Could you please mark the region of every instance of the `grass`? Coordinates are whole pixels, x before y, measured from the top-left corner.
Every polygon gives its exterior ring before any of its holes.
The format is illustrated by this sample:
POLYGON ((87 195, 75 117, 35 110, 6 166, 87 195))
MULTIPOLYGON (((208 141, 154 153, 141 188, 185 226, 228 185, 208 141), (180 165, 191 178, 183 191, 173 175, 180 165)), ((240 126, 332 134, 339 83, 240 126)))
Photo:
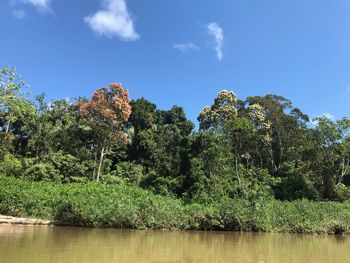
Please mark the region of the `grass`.
POLYGON ((235 200, 229 199, 222 200, 218 203, 208 204, 185 204, 177 199, 160 196, 139 188, 122 185, 109 185, 95 182, 66 184, 46 182, 35 182, 9 177, 0 176, 0 213, 13 216, 32 217, 43 219, 55 220, 58 224, 83 226, 146 229, 206 230, 261 231, 265 232, 326 233, 341 234, 350 232, 350 202, 318 202, 306 200, 301 200, 290 202, 271 199, 257 200, 253 202, 239 199, 235 200))

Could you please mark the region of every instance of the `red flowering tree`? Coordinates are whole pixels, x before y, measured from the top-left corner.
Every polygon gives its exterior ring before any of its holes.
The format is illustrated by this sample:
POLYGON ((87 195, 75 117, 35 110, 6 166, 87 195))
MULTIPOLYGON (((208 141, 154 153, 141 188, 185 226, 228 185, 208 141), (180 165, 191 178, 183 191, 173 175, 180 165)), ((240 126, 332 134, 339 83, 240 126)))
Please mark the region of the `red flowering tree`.
POLYGON ((127 144, 127 136, 124 132, 124 128, 128 120, 131 113, 131 108, 129 101, 128 91, 123 89, 121 83, 112 83, 108 87, 104 87, 95 91, 92 97, 87 101, 80 101, 77 106, 81 116, 82 123, 92 129, 93 137, 93 147, 95 151, 95 162, 93 174, 93 179, 99 181, 101 172, 101 168, 105 157, 109 152, 110 148, 117 143, 122 144, 127 144))

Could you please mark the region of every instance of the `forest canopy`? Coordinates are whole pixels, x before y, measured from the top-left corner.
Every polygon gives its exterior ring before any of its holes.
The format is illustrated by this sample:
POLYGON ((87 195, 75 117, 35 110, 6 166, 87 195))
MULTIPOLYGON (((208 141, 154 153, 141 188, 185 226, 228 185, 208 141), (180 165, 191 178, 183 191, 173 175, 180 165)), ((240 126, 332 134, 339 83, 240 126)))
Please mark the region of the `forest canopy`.
POLYGON ((31 99, 28 87, 14 69, 5 67, 0 69, 0 174, 32 181, 49 181, 67 183, 97 181, 102 184, 119 184, 131 185, 150 190, 156 194, 180 198, 187 202, 212 203, 228 198, 239 198, 253 200, 264 198, 274 198, 282 200, 308 199, 313 200, 334 200, 341 201, 350 199, 350 121, 347 117, 336 121, 323 116, 312 120, 288 99, 277 95, 255 96, 239 99, 233 91, 223 89, 213 99, 212 105, 205 106, 198 114, 199 129, 195 129, 193 122, 187 118, 182 107, 175 105, 169 110, 158 109, 156 105, 144 98, 130 100, 127 90, 118 82, 96 90, 90 98, 64 99, 47 102, 43 94, 31 99))

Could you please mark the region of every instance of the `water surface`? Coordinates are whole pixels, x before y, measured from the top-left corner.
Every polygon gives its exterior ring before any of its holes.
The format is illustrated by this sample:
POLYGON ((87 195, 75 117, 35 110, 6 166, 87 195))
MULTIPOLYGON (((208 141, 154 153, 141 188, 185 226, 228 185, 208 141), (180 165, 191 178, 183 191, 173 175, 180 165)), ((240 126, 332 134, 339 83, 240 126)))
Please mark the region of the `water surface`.
POLYGON ((0 226, 0 262, 13 263, 97 263, 101 262, 116 263, 152 262, 157 263, 163 262, 172 263, 179 262, 190 263, 199 262, 203 263, 207 262, 274 263, 290 263, 294 262, 321 263, 350 262, 350 237, 280 234, 248 233, 216 232, 183 232, 100 229, 53 227, 5 226, 0 226))

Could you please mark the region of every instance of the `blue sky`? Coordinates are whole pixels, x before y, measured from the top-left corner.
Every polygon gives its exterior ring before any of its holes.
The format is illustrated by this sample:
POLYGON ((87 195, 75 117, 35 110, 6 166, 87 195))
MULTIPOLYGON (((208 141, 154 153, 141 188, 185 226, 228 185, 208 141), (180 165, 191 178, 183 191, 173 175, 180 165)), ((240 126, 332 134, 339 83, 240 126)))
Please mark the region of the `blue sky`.
POLYGON ((346 0, 187 0, 150 0, 144 1, 126 0, 0 0, 0 22, 2 26, 0 42, 0 66, 15 66, 29 84, 34 94, 45 92, 48 99, 82 96, 89 96, 93 90, 112 82, 121 82, 130 92, 132 98, 145 97, 164 109, 176 104, 184 107, 188 117, 194 120, 203 106, 210 104, 218 91, 224 89, 231 89, 242 99, 248 96, 272 93, 284 96, 292 100, 294 104, 312 117, 327 113, 339 118, 350 115, 350 1, 346 0))

